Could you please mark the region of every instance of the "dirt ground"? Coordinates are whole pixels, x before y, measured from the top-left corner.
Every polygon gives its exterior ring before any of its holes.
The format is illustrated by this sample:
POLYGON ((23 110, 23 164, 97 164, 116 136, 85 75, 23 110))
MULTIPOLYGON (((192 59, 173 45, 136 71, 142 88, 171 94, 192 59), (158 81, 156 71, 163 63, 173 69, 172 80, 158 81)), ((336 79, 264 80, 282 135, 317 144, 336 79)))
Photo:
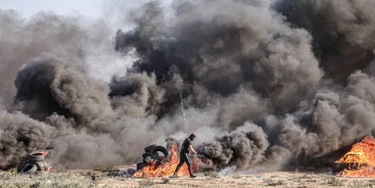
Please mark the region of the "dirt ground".
MULTIPOLYGON (((214 172, 206 173, 197 173, 198 177, 193 179, 187 177, 171 178, 167 177, 163 178, 130 178, 111 174, 111 171, 106 171, 104 169, 98 169, 58 171, 56 170, 47 175, 42 177, 36 176, 18 174, 14 171, 0 172, 0 188, 11 187, 36 187, 40 188, 61 187, 71 188, 75 187, 115 188, 132 187, 132 188, 141 187, 170 188, 194 187, 213 188, 261 187, 288 187, 299 188, 350 187, 356 188, 365 187, 375 187, 375 178, 347 177, 338 177, 332 174, 330 170, 315 170, 303 171, 299 170, 256 173, 235 173, 224 175, 220 175, 214 172)), ((113 168, 121 171, 134 166, 117 166, 113 168)))
POLYGON ((329 171, 323 171, 317 172, 311 171, 301 172, 297 170, 288 172, 284 171, 248 174, 235 173, 222 176, 214 173, 205 173, 207 174, 200 173, 197 178, 192 179, 188 177, 170 178, 124 178, 110 177, 104 178, 98 181, 98 187, 156 187, 156 188, 160 187, 179 188, 186 187, 221 188, 253 187, 286 187, 303 188, 312 187, 314 188, 335 187, 375 187, 375 178, 347 177, 337 177, 329 171))

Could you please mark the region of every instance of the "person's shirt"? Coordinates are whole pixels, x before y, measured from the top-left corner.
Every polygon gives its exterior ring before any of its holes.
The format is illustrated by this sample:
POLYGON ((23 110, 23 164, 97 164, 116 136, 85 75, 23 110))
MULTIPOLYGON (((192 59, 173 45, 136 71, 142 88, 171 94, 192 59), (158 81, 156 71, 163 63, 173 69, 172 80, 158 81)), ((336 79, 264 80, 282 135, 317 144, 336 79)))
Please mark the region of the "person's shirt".
POLYGON ((181 152, 185 153, 189 153, 189 145, 192 145, 191 140, 190 138, 186 138, 183 143, 181 148, 181 152))

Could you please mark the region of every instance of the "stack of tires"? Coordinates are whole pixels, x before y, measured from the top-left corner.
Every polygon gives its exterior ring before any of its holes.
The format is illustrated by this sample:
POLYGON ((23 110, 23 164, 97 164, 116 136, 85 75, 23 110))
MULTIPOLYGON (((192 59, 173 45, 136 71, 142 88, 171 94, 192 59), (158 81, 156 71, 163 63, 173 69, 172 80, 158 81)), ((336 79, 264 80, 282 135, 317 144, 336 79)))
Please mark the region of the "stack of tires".
POLYGON ((45 159, 45 155, 42 153, 36 152, 38 153, 31 153, 18 165, 17 172, 20 173, 30 174, 43 175, 48 174, 49 166, 44 160, 45 159))

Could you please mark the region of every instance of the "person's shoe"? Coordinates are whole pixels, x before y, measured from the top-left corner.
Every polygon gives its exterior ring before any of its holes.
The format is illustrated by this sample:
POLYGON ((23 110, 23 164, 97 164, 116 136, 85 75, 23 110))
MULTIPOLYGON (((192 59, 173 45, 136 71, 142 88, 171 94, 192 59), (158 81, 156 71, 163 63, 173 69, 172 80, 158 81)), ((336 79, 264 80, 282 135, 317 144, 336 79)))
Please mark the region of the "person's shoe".
POLYGON ((170 178, 178 178, 177 174, 172 174, 174 175, 170 176, 170 178))
POLYGON ((193 174, 189 176, 191 177, 189 178, 196 178, 197 176, 193 174))

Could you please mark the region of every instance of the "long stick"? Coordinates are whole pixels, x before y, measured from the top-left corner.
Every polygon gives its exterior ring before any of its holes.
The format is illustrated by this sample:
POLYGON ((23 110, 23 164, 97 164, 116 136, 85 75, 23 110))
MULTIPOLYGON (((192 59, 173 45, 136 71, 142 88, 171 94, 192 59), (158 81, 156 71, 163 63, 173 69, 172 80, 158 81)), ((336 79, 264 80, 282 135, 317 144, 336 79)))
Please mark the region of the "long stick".
POLYGON ((180 93, 181 107, 181 111, 183 115, 185 123, 185 129, 188 130, 188 121, 187 121, 185 113, 183 103, 183 99, 181 91, 180 93))

